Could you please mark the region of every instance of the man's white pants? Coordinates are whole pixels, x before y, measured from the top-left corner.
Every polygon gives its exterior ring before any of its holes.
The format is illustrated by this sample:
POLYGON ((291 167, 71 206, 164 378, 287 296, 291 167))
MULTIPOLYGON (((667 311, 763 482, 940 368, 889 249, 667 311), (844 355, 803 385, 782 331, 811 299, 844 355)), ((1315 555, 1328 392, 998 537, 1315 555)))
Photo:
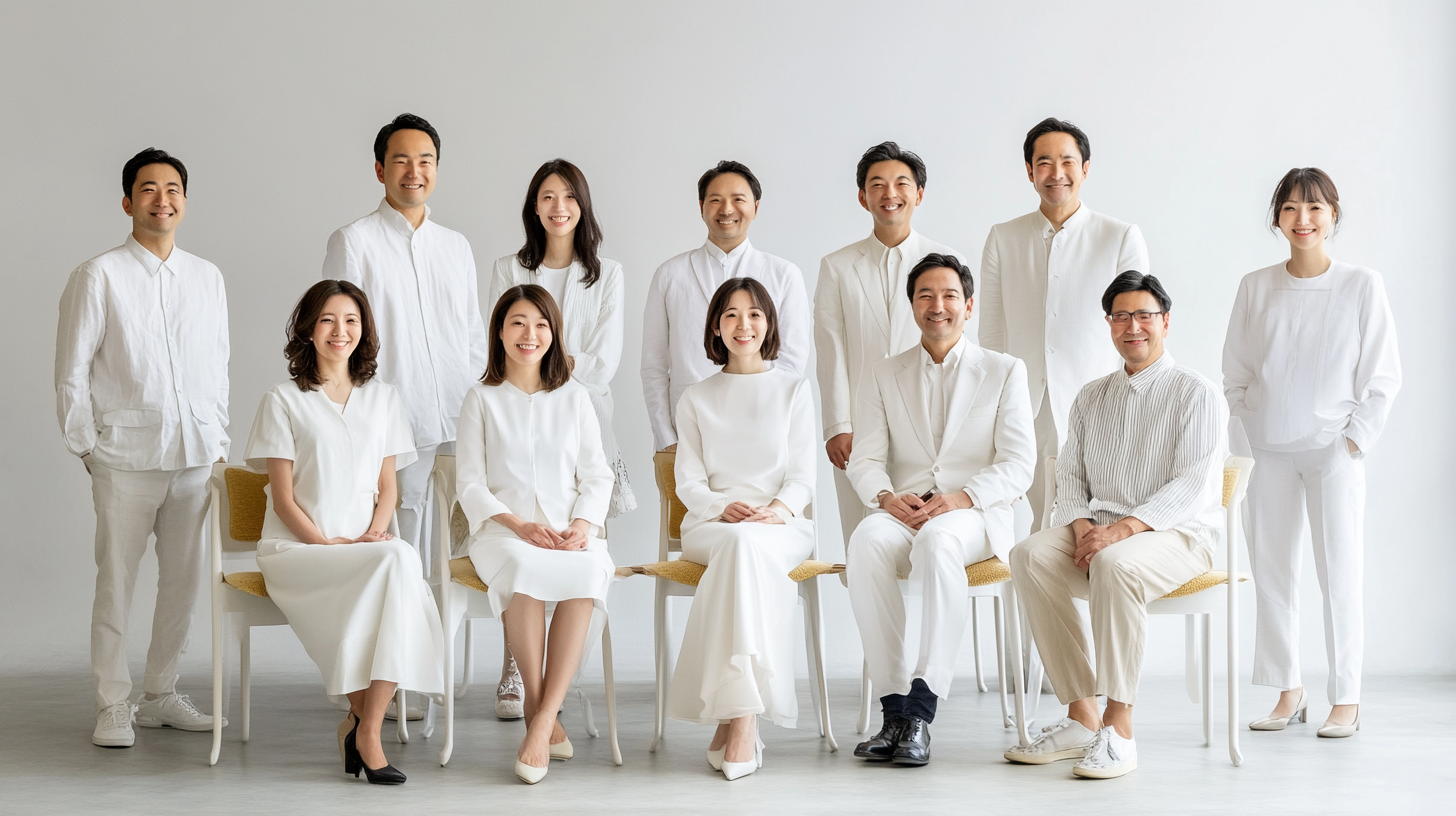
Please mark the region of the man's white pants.
POLYGON ((1046 462, 1049 457, 1058 455, 1059 448, 1057 431, 1048 393, 1044 391, 1043 399, 1034 421, 1036 456, 1033 481, 1026 494, 1033 514, 1031 532, 1038 532, 1042 527, 1045 496, 1046 462))
POLYGON ((916 532, 885 511, 874 511, 857 526, 847 549, 847 582, 851 604, 860 634, 871 680, 878 695, 908 694, 914 678, 921 678, 938 697, 948 698, 969 609, 968 586, 965 566, 993 557, 981 514, 973 509, 955 510, 933 518, 916 532), (922 611, 918 661, 912 675, 905 652, 906 605, 897 578, 908 576, 912 593, 920 592, 922 611))
POLYGON ((1351 457, 1342 434, 1327 448, 1303 452, 1283 453, 1255 449, 1248 505, 1252 533, 1249 548, 1257 601, 1257 617, 1253 683, 1286 690, 1302 686, 1299 658, 1299 583, 1306 518, 1311 532, 1316 570, 1322 593, 1328 670, 1327 694, 1331 705, 1359 704, 1363 655, 1363 529, 1365 502, 1364 463, 1351 457))
POLYGON ((179 660, 187 644, 194 602, 201 582, 202 536, 208 500, 207 482, 212 468, 203 466, 170 471, 121 471, 93 462, 90 466, 97 527, 94 553, 98 569, 91 627, 91 655, 98 710, 129 699, 133 687, 126 657, 126 634, 139 565, 151 535, 155 534, 159 576, 150 647, 148 651, 143 692, 160 696, 174 692, 179 660))
POLYGON ((869 511, 853 488, 845 470, 834 467, 834 483, 843 538, 847 554, 849 542, 854 532, 869 511))
MULTIPOLYGON (((396 515, 401 538, 412 544, 421 555, 422 564, 429 565, 428 553, 432 553, 431 542, 423 541, 421 535, 424 517, 428 510, 425 499, 436 455, 452 455, 454 451, 454 441, 417 449, 417 460, 405 468, 397 471, 396 477, 401 503, 396 515)), ((432 540, 438 536, 439 531, 432 529, 431 534, 432 540)))

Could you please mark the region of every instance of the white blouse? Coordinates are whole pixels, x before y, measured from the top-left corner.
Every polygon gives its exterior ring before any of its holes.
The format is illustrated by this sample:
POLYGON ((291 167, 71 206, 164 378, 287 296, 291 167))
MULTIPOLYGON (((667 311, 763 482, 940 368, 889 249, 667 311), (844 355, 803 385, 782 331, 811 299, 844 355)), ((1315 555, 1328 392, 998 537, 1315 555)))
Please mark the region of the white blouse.
MULTIPOLYGON (((416 461, 416 446, 402 400, 393 386, 375 379, 354 388, 341 412, 322 390, 302 391, 291 379, 277 384, 263 394, 244 453, 249 467, 266 471, 268 458, 287 459, 293 461, 294 499, 326 538, 357 538, 369 529, 377 500, 380 473, 385 457, 394 456, 397 471, 416 461)), ((259 548, 260 556, 302 545, 275 511, 271 488, 259 548)))
POLYGON ((687 388, 677 407, 678 446, 675 463, 676 490, 688 513, 683 522, 684 535, 693 527, 719 518, 728 504, 738 500, 753 506, 764 506, 778 498, 793 516, 801 516, 815 494, 817 436, 810 383, 777 368, 746 376, 721 372, 687 388))
POLYGON ((477 384, 467 392, 460 418, 456 447, 460 503, 469 521, 471 535, 477 534, 492 516, 508 512, 528 521, 539 518, 554 530, 563 530, 577 517, 594 525, 593 535, 600 536, 611 498, 613 477, 602 450, 597 420, 584 387, 572 381, 553 391, 542 391, 528 395, 507 382, 497 386, 477 384))
POLYGON ((1241 418, 1252 447, 1289 453, 1324 448, 1342 433, 1364 453, 1374 449, 1402 381, 1394 321, 1380 274, 1372 270, 1334 261, 1326 272, 1313 278, 1296 278, 1280 263, 1251 273, 1242 279, 1230 319, 1223 357, 1224 390, 1232 414, 1241 418))

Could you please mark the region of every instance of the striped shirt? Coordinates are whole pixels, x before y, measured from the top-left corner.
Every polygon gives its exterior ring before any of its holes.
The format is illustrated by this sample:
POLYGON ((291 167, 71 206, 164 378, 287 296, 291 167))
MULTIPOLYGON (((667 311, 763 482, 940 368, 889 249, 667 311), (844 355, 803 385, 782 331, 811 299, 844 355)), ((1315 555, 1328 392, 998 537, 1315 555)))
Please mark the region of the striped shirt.
POLYGON ((1131 515, 1158 531, 1173 530, 1185 534, 1196 546, 1212 549, 1223 532, 1222 473, 1227 446, 1228 410, 1223 396, 1213 383, 1190 369, 1178 367, 1167 351, 1154 363, 1131 377, 1122 368, 1083 387, 1071 407, 1067 436, 1057 463, 1057 497, 1050 522, 1054 526, 1064 526, 1081 517, 1103 526, 1131 515))

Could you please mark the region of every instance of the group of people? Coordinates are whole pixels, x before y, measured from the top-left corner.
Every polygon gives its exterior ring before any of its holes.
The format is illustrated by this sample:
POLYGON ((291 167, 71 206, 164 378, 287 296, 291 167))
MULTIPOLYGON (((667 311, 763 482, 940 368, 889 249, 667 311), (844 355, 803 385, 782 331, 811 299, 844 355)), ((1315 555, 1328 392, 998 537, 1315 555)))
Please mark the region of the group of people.
MULTIPOLYGON (((1077 776, 1116 778, 1137 767, 1132 718, 1146 634, 1146 604, 1208 570, 1224 531, 1221 478, 1233 416, 1256 460, 1249 502, 1249 550, 1259 599, 1254 682, 1281 690, 1275 710, 1249 727, 1272 731, 1307 718, 1298 658, 1298 580, 1303 530, 1311 529, 1325 609, 1331 711, 1320 736, 1350 736, 1359 728, 1364 457, 1377 443, 1401 378, 1391 311, 1378 273, 1330 259, 1326 245, 1341 216, 1335 184, 1318 168, 1291 169, 1272 195, 1270 225, 1290 242, 1290 259, 1244 277, 1227 331, 1222 390, 1166 351, 1173 300, 1151 269, 1139 228, 1089 210, 1079 198, 1092 158, 1088 136, 1070 123, 1047 118, 1026 134, 1024 166, 1041 205, 990 230, 977 277, 957 252, 912 230, 928 179, 923 160, 891 141, 869 148, 856 166, 858 200, 874 221, 870 236, 824 257, 812 302, 798 268, 747 241, 763 190, 748 166, 721 161, 697 182, 707 242, 656 269, 643 314, 641 381, 656 449, 673 453, 685 559, 705 565, 669 693, 670 716, 716 727, 706 759, 730 781, 763 767, 758 719, 793 728, 797 719, 790 627, 796 593, 789 572, 815 552, 817 433, 835 473, 850 600, 884 723, 854 755, 912 766, 930 762, 930 726, 951 685, 968 612, 966 567, 995 559, 1006 562, 1065 717, 1005 757, 1029 765, 1075 758, 1077 776), (1015 503, 1040 511, 1050 478, 1057 498, 1035 533, 1018 542, 1015 503), (921 609, 920 640, 907 654, 905 576, 921 609), (816 359, 823 425, 816 425, 807 368, 816 359), (980 338, 965 333, 979 294, 980 338), (1090 635, 1072 599, 1089 599, 1090 635)), ((406 780, 385 758, 379 734, 397 688, 444 695, 442 623, 418 556, 427 483, 436 455, 454 453, 470 558, 507 633, 496 715, 527 721, 514 772, 530 784, 574 752, 556 717, 615 569, 605 541, 607 520, 637 505, 613 430, 611 381, 620 361, 625 313, 622 266, 598 255, 602 234, 583 172, 558 158, 534 173, 522 209, 525 245, 494 264, 482 319, 474 259, 466 238, 429 218, 441 138, 426 120, 404 113, 378 132, 374 170, 386 193, 377 210, 331 235, 321 280, 304 293, 286 324, 288 378, 263 394, 243 458, 270 478, 258 563, 270 592, 348 715, 337 730, 345 772, 387 785, 406 780)), ((149 148, 125 164, 122 207, 134 223, 126 243, 79 266, 62 295, 56 366, 58 413, 66 444, 92 474, 98 574, 91 632, 99 746, 132 746, 134 725, 208 731, 214 722, 175 687, 199 579, 210 465, 228 458, 228 311, 219 269, 173 243, 186 208, 187 169, 175 156, 149 148), (142 695, 134 705, 123 645, 138 563, 153 533, 159 567, 158 597, 142 695)))

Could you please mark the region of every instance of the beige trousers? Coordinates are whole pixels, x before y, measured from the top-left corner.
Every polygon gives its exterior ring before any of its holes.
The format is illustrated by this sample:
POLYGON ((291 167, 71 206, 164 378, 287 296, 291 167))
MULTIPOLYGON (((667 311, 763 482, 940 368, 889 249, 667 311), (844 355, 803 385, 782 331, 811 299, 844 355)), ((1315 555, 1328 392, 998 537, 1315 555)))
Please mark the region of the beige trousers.
POLYGON ((1077 547, 1071 525, 1041 530, 1016 546, 1010 555, 1013 582, 1052 686, 1062 704, 1099 695, 1127 704, 1135 703, 1147 629, 1146 605, 1210 569, 1212 555, 1179 532, 1143 532, 1113 544, 1094 556, 1087 572, 1077 567, 1071 558, 1077 547), (1097 667, 1089 660, 1085 629, 1072 598, 1089 600, 1097 667))

